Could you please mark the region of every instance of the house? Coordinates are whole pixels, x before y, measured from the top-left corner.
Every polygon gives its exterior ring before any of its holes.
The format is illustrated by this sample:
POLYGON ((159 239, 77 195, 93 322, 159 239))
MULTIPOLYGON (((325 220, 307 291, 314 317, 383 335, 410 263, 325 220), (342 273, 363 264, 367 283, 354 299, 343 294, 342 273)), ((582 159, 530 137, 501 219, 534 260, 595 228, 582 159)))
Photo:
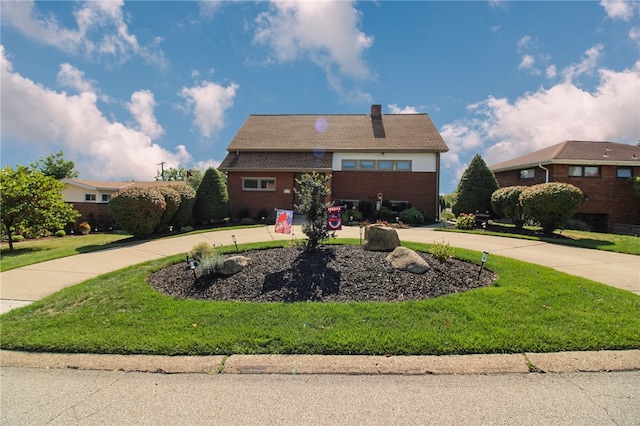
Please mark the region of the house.
POLYGON ((64 178, 60 181, 66 184, 66 186, 62 193, 65 202, 72 204, 75 210, 79 212, 81 216, 76 221, 75 229, 79 223, 86 221, 95 227, 108 229, 114 225, 113 217, 109 208, 109 201, 112 195, 118 191, 127 187, 140 186, 146 187, 153 186, 163 186, 177 184, 184 184, 184 181, 162 181, 140 182, 133 181, 115 182, 106 182, 64 178))
POLYGON ((424 211, 431 220, 439 218, 439 178, 440 154, 449 150, 428 114, 381 114, 381 105, 372 105, 370 114, 304 115, 250 115, 241 127, 227 148, 228 154, 218 169, 227 173, 229 198, 236 218, 242 213, 254 216, 261 211, 271 212, 275 209, 294 209, 296 180, 306 173, 316 172, 331 176, 330 184, 332 201, 336 204, 357 208, 366 203, 375 208, 378 201, 395 213, 410 205, 424 211))
POLYGON ((569 183, 581 189, 584 195, 584 200, 581 204, 575 218, 588 224, 593 231, 604 232, 630 233, 637 235, 640 230, 640 197, 636 195, 630 178, 640 175, 640 146, 601 141, 566 141, 519 157, 490 166, 495 175, 500 187, 519 185, 526 186, 553 181, 569 183))

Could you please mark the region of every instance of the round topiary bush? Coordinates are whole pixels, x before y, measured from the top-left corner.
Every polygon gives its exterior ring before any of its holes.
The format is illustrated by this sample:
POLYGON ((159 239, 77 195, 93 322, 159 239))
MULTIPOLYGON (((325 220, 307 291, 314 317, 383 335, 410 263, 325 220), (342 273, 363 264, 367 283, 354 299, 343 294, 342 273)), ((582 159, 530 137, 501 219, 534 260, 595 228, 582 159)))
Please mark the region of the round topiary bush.
POLYGON ((151 235, 158 225, 166 208, 167 204, 162 193, 155 188, 131 187, 119 191, 113 194, 109 202, 109 207, 113 216, 115 221, 125 230, 137 237, 142 237, 151 235))
POLYGON ((163 195, 166 207, 160 219, 160 223, 156 226, 156 231, 162 231, 167 230, 173 218, 175 213, 179 207, 181 202, 181 196, 175 188, 171 186, 161 186, 156 189, 163 195))
POLYGON ((170 225, 174 226, 174 229, 179 229, 191 223, 194 204, 196 197, 196 192, 191 186, 184 184, 186 185, 177 185, 172 187, 180 196, 181 201, 170 222, 170 225))
POLYGON ((527 220, 520 199, 520 194, 528 187, 522 186, 511 186, 498 189, 491 195, 491 203, 495 213, 512 221, 516 228, 522 228, 527 220))
POLYGON ((63 230, 59 230, 57 231, 56 231, 54 235, 56 236, 54 237, 62 237, 66 236, 66 232, 63 230))
POLYGON ((575 214, 578 209, 583 198, 583 193, 579 188, 567 183, 552 182, 550 183, 540 184, 528 187, 522 192, 519 198, 524 210, 524 213, 539 223, 545 233, 551 233, 555 230, 565 225, 568 220, 575 214))

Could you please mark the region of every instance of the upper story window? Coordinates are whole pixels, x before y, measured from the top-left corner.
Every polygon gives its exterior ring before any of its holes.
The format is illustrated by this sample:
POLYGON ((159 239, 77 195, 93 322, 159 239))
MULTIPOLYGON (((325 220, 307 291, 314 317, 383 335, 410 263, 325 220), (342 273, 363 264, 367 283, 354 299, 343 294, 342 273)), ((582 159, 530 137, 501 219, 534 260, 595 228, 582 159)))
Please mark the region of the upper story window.
POLYGON ((569 166, 568 173, 569 177, 600 177, 600 168, 597 166, 569 166))
POLYGON ((243 190, 250 191, 275 191, 276 185, 276 178, 243 178, 243 190))
POLYGON ((520 179, 531 179, 535 178, 535 169, 533 168, 529 168, 531 169, 526 169, 520 170, 520 175, 519 173, 520 179))
POLYGON ((411 171, 412 167, 412 164, 411 160, 346 160, 342 160, 342 170, 380 171, 411 171))
POLYGON ((85 201, 96 201, 96 194, 85 194, 85 201))
POLYGON ((102 194, 101 196, 102 202, 109 202, 109 201, 111 197, 111 195, 109 194, 102 194))
POLYGON ((617 167, 616 173, 616 177, 619 178, 629 178, 633 177, 633 172, 632 167, 617 167))

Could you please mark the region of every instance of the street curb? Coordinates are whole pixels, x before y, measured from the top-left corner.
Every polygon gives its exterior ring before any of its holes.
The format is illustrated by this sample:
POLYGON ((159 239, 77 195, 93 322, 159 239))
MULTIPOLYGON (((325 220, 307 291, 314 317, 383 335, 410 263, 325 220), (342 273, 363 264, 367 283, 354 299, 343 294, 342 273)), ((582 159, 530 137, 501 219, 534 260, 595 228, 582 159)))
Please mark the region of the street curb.
POLYGON ((174 374, 183 373, 214 374, 326 374, 349 375, 448 375, 550 373, 618 371, 640 370, 640 350, 507 354, 486 354, 437 356, 433 355, 421 356, 277 355, 186 356, 78 354, 34 353, 0 350, 0 367, 55 369, 65 368, 86 370, 127 371, 174 374))

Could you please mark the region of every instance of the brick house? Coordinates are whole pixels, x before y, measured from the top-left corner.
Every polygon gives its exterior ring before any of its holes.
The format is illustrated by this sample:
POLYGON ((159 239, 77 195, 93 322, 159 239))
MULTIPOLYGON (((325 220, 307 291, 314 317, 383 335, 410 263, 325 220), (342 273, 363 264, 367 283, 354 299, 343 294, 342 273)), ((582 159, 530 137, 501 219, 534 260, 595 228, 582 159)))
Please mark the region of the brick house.
POLYGON ((277 208, 294 209, 296 178, 313 171, 331 176, 332 201, 339 205, 353 205, 357 208, 363 201, 375 206, 379 198, 393 212, 410 205, 423 210, 431 220, 439 218, 439 178, 440 154, 449 150, 428 114, 400 114, 382 115, 380 105, 372 105, 370 114, 310 115, 250 115, 241 127, 227 148, 228 154, 218 169, 228 174, 228 189, 234 217, 244 213, 254 217, 259 211, 272 211, 277 208))
POLYGON ((76 221, 74 228, 77 229, 80 223, 86 221, 94 227, 98 226, 101 230, 110 228, 113 224, 113 217, 109 208, 109 200, 113 194, 122 189, 132 186, 143 187, 155 186, 178 185, 186 183, 182 181, 162 181, 140 182, 133 181, 115 182, 106 182, 64 178, 60 181, 66 184, 65 188, 62 193, 65 202, 72 204, 74 209, 78 211, 81 215, 76 221))
POLYGON ((580 188, 584 195, 584 199, 575 217, 589 225, 594 232, 624 232, 625 226, 632 225, 640 226, 640 197, 635 194, 630 178, 640 175, 640 146, 609 142, 589 141, 566 141, 489 167, 495 175, 500 187, 519 185, 528 186, 548 182, 565 182, 580 188))

